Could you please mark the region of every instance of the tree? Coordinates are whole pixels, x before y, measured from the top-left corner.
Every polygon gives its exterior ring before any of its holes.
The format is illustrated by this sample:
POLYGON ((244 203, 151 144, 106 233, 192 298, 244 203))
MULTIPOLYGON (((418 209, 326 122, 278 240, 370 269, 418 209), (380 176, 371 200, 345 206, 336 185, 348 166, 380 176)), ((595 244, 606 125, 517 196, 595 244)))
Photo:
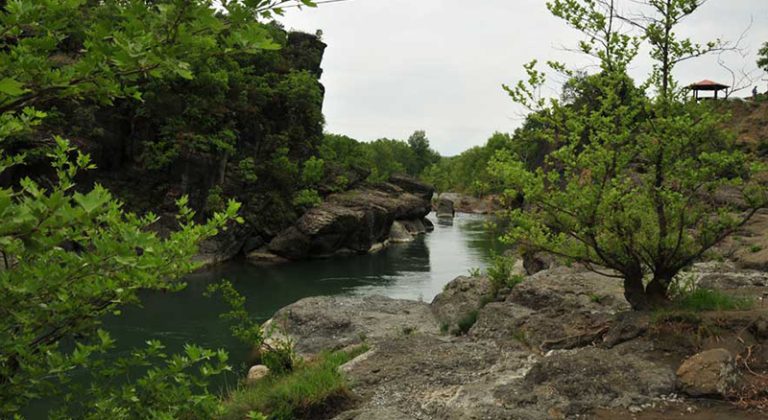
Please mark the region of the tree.
MULTIPOLYGON (((666 303, 668 287, 677 273, 694 262, 748 220, 766 204, 766 191, 751 177, 757 168, 745 154, 733 147, 733 136, 722 128, 722 117, 707 104, 686 103, 673 77, 674 64, 717 48, 717 42, 702 46, 675 36, 675 25, 698 9, 702 2, 691 0, 651 0, 642 3, 647 7, 641 20, 629 20, 618 15, 613 1, 557 0, 547 4, 551 12, 588 36, 579 49, 599 57, 600 75, 589 79, 590 103, 578 106, 536 96, 546 77, 533 63, 527 66, 528 81, 506 88, 512 98, 535 111, 531 116, 540 122, 539 134, 553 147, 541 167, 532 170, 511 153, 498 153, 491 170, 507 184, 510 194, 522 193, 527 207, 510 212, 511 226, 504 239, 531 251, 542 250, 582 264, 594 271, 623 279, 626 298, 634 309, 645 309, 666 303), (653 99, 637 93, 625 70, 635 57, 641 42, 648 42, 655 65, 646 86, 653 86, 657 94, 653 99), (738 190, 746 204, 746 209, 714 202, 713 192, 727 186, 738 190), (617 33, 619 19, 642 29, 639 35, 617 33)), ((561 63, 549 63, 552 69, 574 75, 561 63)))
MULTIPOLYGON (((194 224, 186 199, 179 200, 178 230, 163 238, 150 229, 157 218, 152 213, 142 216, 130 213, 102 186, 75 189, 76 174, 92 167, 88 157, 72 148, 66 140, 52 135, 21 154, 15 140, 39 126, 50 108, 62 100, 86 100, 109 104, 116 98, 141 98, 141 87, 149 80, 168 77, 195 78, 189 61, 208 55, 253 53, 276 47, 258 18, 293 2, 282 1, 223 1, 217 9, 207 0, 111 1, 20 0, 2 3, 0 41, 0 114, 0 174, 7 184, 0 189, 0 331, 0 416, 10 416, 37 396, 70 395, 69 374, 76 368, 98 369, 93 358, 113 345, 109 335, 98 328, 102 317, 124 305, 138 302, 138 290, 176 290, 182 287, 181 277, 198 266, 191 261, 199 241, 211 236, 237 218, 238 203, 231 202, 205 224, 194 224), (30 172, 24 177, 26 155, 44 150, 52 166, 51 175, 30 172)), ((163 357, 160 344, 151 342, 147 350, 104 370, 106 377, 114 377, 134 362, 145 372, 135 386, 125 386, 113 394, 95 384, 89 392, 99 398, 91 402, 104 417, 158 416, 185 417, 204 406, 203 417, 213 413, 216 399, 207 393, 203 379, 225 368, 226 355, 189 346, 185 355, 168 358, 165 367, 148 367, 143 357, 163 357)), ((308 0, 297 4, 312 5, 308 0)))
POLYGON ((439 161, 440 155, 435 151, 430 148, 430 144, 425 132, 422 130, 417 130, 408 138, 407 142, 415 156, 415 164, 412 168, 408 168, 410 175, 417 176, 421 174, 426 167, 439 161))
POLYGON ((763 70, 767 72, 768 72, 768 42, 766 42, 759 51, 758 54, 758 58, 757 65, 763 70))

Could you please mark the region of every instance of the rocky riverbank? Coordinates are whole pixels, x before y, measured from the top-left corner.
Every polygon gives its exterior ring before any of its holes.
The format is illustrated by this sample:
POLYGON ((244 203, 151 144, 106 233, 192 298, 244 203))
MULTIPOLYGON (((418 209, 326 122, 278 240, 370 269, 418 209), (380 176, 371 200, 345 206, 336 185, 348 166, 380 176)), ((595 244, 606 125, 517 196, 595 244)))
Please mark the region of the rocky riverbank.
MULTIPOLYGON (((321 351, 365 343, 371 349, 342 367, 356 398, 354 408, 337 414, 335 419, 473 419, 642 418, 763 418, 764 413, 740 409, 722 401, 739 399, 764 386, 762 373, 768 366, 768 306, 759 301, 752 310, 698 314, 694 319, 630 312, 619 281, 575 267, 553 267, 531 275, 509 292, 497 293, 485 277, 460 277, 446 286, 445 291, 430 303, 375 297, 319 297, 304 299, 278 311, 271 321, 295 341, 296 351, 308 358, 321 351), (454 324, 465 324, 464 334, 454 329, 454 324)), ((737 294, 765 287, 768 276, 760 271, 739 270, 730 264, 698 264, 690 274, 703 285, 720 285, 737 294)))
POLYGON ((406 242, 432 229, 431 223, 425 218, 431 210, 431 200, 434 191, 432 187, 405 177, 393 177, 386 183, 363 185, 348 191, 329 195, 322 204, 309 210, 291 226, 281 232, 268 243, 246 253, 247 260, 256 263, 268 263, 343 255, 361 254, 379 251, 392 242, 406 242))

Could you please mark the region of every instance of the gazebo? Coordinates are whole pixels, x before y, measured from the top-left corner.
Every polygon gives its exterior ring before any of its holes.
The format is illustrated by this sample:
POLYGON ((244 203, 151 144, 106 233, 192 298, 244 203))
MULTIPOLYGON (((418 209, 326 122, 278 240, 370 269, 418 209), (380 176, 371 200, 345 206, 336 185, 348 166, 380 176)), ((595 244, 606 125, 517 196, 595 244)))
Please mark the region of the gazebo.
POLYGON ((724 90, 726 91, 726 97, 727 95, 727 91, 730 86, 719 83, 709 80, 703 80, 688 86, 688 89, 692 90, 694 95, 694 99, 698 101, 700 99, 699 91, 714 91, 714 99, 718 99, 718 95, 719 91, 724 90))

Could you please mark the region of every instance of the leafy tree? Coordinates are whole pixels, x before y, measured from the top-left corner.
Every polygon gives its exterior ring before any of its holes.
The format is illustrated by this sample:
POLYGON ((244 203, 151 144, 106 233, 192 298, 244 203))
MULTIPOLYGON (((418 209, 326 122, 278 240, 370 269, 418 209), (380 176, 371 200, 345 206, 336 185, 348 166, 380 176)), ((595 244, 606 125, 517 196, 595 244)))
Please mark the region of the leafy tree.
MULTIPOLYGON (((134 385, 96 382, 87 390, 96 418, 187 417, 193 415, 213 416, 218 402, 206 389, 205 378, 225 369, 226 354, 188 346, 184 355, 166 358, 159 343, 150 343, 148 347, 110 367, 96 362, 96 357, 114 344, 108 334, 98 328, 104 314, 119 312, 119 306, 138 302, 138 290, 177 290, 183 286, 180 278, 197 266, 190 261, 200 240, 212 236, 235 218, 239 205, 231 202, 205 224, 195 224, 185 197, 179 200, 178 229, 164 238, 150 229, 157 219, 152 213, 142 216, 131 213, 104 188, 98 185, 87 191, 75 190, 75 175, 93 167, 88 156, 73 149, 66 140, 55 136, 34 144, 15 143, 41 124, 57 104, 67 101, 89 101, 107 105, 119 98, 142 98, 141 85, 160 78, 194 79, 195 72, 190 63, 207 57, 255 52, 277 48, 258 18, 290 3, 285 1, 222 1, 217 9, 207 0, 112 1, 56 0, 20 0, 2 3, 0 41, 0 177, 12 181, 0 189, 0 251, 1 257, 0 284, 0 416, 11 416, 33 399, 63 394, 71 402, 70 374, 77 368, 86 368, 100 380, 119 377, 131 366, 145 371, 134 385), (22 175, 27 156, 37 153, 47 157, 52 166, 51 175, 37 174, 38 182, 22 175), (147 363, 154 358, 167 360, 163 366, 150 367, 147 363)), ((213 136, 225 149, 231 135, 226 128, 213 136)))
POLYGON ((767 72, 768 72, 768 42, 766 42, 759 51, 758 54, 758 60, 757 65, 762 69, 767 72))
POLYGON ((425 132, 422 130, 418 130, 411 135, 407 141, 415 156, 415 164, 412 168, 408 168, 409 174, 416 176, 420 175, 424 170, 428 166, 435 163, 440 160, 440 156, 437 152, 430 148, 430 144, 425 132))
MULTIPOLYGON (((512 98, 534 110, 541 127, 537 131, 553 148, 540 168, 532 170, 513 154, 499 154, 493 164, 493 172, 504 180, 513 194, 523 193, 527 208, 510 211, 511 227, 504 239, 533 251, 542 250, 583 263, 592 270, 623 279, 626 298, 635 310, 664 304, 672 277, 749 220, 766 202, 766 192, 751 177, 758 167, 733 146, 733 137, 723 129, 722 116, 705 104, 687 103, 671 74, 676 63, 717 48, 717 43, 699 45, 675 35, 676 24, 699 9, 701 0, 644 1, 643 21, 624 20, 642 31, 636 36, 617 32, 619 17, 612 2, 557 0, 547 4, 551 12, 588 36, 579 49, 600 59, 600 74, 589 81, 592 98, 581 106, 572 106, 555 99, 543 99, 536 95, 546 76, 533 63, 527 66, 528 80, 507 89, 512 98), (657 95, 653 99, 636 93, 626 71, 642 42, 648 42, 655 67, 646 85, 655 87, 657 95), (712 196, 717 189, 728 186, 740 192, 747 209, 715 202, 712 196)), ((549 63, 552 69, 574 76, 560 63, 549 63)))

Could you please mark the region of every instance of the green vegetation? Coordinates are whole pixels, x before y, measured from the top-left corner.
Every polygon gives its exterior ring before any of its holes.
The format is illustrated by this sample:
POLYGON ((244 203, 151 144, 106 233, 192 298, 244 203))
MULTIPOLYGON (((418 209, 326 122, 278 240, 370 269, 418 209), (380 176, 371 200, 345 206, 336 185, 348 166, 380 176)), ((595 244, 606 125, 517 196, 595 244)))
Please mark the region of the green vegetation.
POLYGON ((495 293, 504 288, 513 288, 518 284, 523 281, 523 276, 514 273, 514 266, 516 259, 504 256, 494 256, 492 263, 487 269, 487 273, 491 281, 491 283, 495 293))
POLYGON ((611 2, 558 0, 547 4, 551 12, 587 36, 578 48, 600 61, 600 73, 586 77, 568 70, 564 64, 549 62, 550 69, 578 79, 572 85, 589 94, 547 99, 537 96, 546 80, 535 61, 526 66, 528 80, 506 88, 512 99, 534 111, 529 118, 536 120, 536 131, 552 147, 542 166, 532 170, 521 157, 511 153, 496 153, 491 172, 502 179, 509 195, 522 195, 528 207, 509 212, 510 227, 504 239, 533 251, 544 251, 581 263, 600 273, 603 266, 613 270, 624 280, 625 295, 634 309, 645 309, 666 303, 670 284, 674 276, 749 220, 767 201, 765 188, 754 181, 753 175, 761 168, 750 157, 733 146, 733 136, 723 129, 723 116, 707 104, 689 103, 671 74, 677 63, 718 48, 718 43, 697 44, 675 34, 676 24, 696 11, 702 2, 689 0, 643 1, 644 16, 631 21, 641 33, 622 33, 618 13, 611 2), (647 82, 638 88, 625 72, 643 45, 648 47, 655 67, 647 82), (715 204, 705 196, 727 185, 739 191, 748 208, 745 212, 732 205, 715 204), (653 87, 653 97, 644 91, 653 87))
POLYGON ((754 304, 753 300, 745 298, 740 298, 729 295, 720 291, 709 289, 697 289, 692 292, 681 297, 673 301, 673 308, 680 310, 685 310, 698 312, 705 311, 740 310, 750 309, 754 304))
MULTIPOLYGON (((237 214, 240 204, 223 198, 227 188, 193 190, 191 169, 198 156, 232 157, 237 133, 222 104, 238 103, 226 94, 245 91, 242 76, 258 68, 262 53, 284 47, 277 30, 258 22, 288 4, 313 6, 310 1, 224 1, 215 7, 203 0, 115 1, 20 0, 2 3, 0 67, 0 210, 3 216, 0 228, 0 329, 0 416, 9 418, 37 398, 61 398, 65 404, 51 415, 92 418, 213 418, 222 410, 219 397, 208 390, 207 379, 229 369, 226 353, 189 345, 181 355, 165 355, 163 344, 154 341, 117 360, 103 356, 115 343, 106 331, 99 328, 105 314, 119 314, 121 305, 138 304, 141 290, 177 291, 185 286, 180 278, 199 266, 191 262, 199 242, 242 220, 237 214), (181 191, 170 198, 177 205, 166 221, 172 232, 161 235, 154 231, 160 218, 151 212, 141 216, 131 212, 102 185, 75 182, 95 166, 88 155, 73 147, 64 137, 73 137, 82 148, 115 146, 103 137, 110 127, 128 126, 139 167, 160 171, 175 165, 181 168, 181 191), (72 380, 75 370, 89 375, 87 383, 72 380), (204 210, 210 218, 206 220, 192 209, 204 210)), ((312 92, 314 79, 299 71, 277 81, 264 74, 249 80, 252 85, 274 90, 317 107, 320 96, 312 92)), ((249 183, 262 176, 254 172, 262 162, 253 160, 234 165, 249 183)), ((278 147, 272 153, 274 165, 285 167, 290 152, 278 147)), ((245 97, 239 104, 253 105, 245 97)), ((292 130, 301 126, 291 120, 292 130)))
POLYGON ((265 413, 269 419, 281 419, 312 418, 312 414, 319 415, 327 410, 332 411, 334 404, 338 404, 349 398, 349 393, 345 380, 337 368, 367 350, 367 346, 361 346, 350 352, 341 351, 321 354, 317 359, 299 365, 293 371, 280 375, 272 374, 250 386, 246 385, 233 392, 226 403, 222 419, 243 419, 249 412, 256 411, 265 413))
POLYGON ((429 141, 424 131, 415 131, 407 141, 386 139, 381 139, 371 142, 360 142, 347 136, 332 134, 326 134, 320 147, 319 155, 325 161, 329 163, 328 174, 342 174, 347 180, 361 176, 358 174, 367 174, 367 179, 374 182, 384 181, 393 175, 403 174, 418 177, 427 166, 440 160, 439 154, 430 148, 429 141))
POLYGON ((762 69, 767 72, 768 72, 768 42, 766 42, 759 51, 758 54, 758 59, 757 63, 758 67, 762 69))
POLYGON ((528 119, 522 128, 517 129, 513 135, 502 133, 494 133, 483 146, 475 146, 454 157, 444 157, 434 164, 426 168, 422 175, 423 179, 435 186, 437 192, 459 192, 479 196, 504 192, 503 184, 499 178, 489 171, 488 163, 499 152, 509 153, 519 157, 532 169, 540 165, 547 150, 548 143, 539 137, 533 128, 535 124, 533 119, 528 119))
POLYGON ((460 319, 457 323, 458 329, 456 332, 456 335, 463 335, 467 333, 475 323, 476 323, 479 311, 477 310, 473 310, 460 319))

